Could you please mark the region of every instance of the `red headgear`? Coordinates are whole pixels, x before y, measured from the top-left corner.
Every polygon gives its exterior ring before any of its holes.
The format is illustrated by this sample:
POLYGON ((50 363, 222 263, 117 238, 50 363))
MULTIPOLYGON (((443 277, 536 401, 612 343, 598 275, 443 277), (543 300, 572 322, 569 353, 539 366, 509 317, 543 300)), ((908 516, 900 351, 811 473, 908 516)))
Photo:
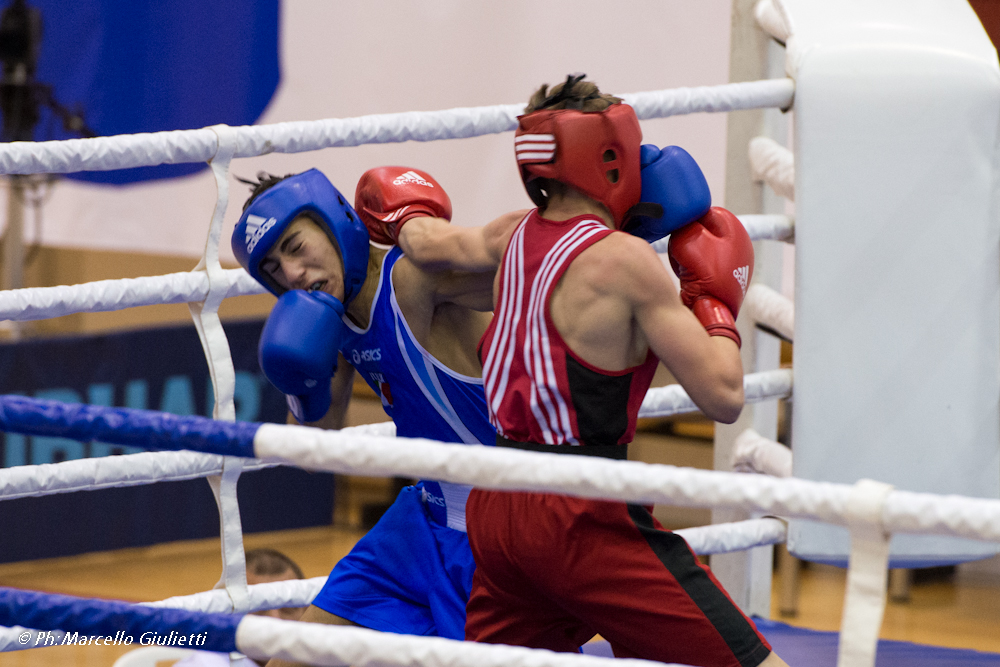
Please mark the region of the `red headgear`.
POLYGON ((600 112, 585 112, 569 109, 536 111, 519 117, 519 126, 515 134, 515 151, 525 188, 535 205, 544 206, 545 198, 536 179, 540 178, 553 179, 569 185, 606 206, 612 215, 616 227, 623 227, 627 211, 639 202, 641 194, 640 149, 642 135, 638 120, 631 106, 618 103, 600 112))

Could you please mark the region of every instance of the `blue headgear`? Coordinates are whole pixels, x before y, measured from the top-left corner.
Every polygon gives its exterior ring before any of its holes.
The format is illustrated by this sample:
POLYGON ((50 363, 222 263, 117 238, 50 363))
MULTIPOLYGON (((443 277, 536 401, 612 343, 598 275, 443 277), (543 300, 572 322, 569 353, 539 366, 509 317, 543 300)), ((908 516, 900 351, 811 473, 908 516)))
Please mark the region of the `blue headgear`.
POLYGON ((286 291, 269 274, 260 271, 260 262, 292 221, 301 214, 309 213, 337 246, 344 265, 344 305, 348 304, 359 291, 366 278, 369 254, 369 237, 367 229, 341 194, 319 170, 313 169, 280 181, 253 200, 243 213, 233 233, 231 244, 236 258, 252 277, 279 296, 286 291))

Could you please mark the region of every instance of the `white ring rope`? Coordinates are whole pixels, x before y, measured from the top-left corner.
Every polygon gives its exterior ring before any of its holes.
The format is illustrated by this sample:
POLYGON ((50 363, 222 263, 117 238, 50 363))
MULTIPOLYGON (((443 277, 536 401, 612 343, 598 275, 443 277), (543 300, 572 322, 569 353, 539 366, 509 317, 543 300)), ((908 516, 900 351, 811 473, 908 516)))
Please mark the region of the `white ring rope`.
POLYGON ((792 477, 793 456, 790 448, 762 436, 752 429, 746 429, 735 439, 731 466, 735 472, 758 473, 778 477, 792 477))
MULTIPOLYGON (((71 460, 58 463, 20 466, 0 469, 0 499, 6 500, 88 490, 135 486, 160 482, 181 481, 222 474, 223 456, 186 451, 174 452, 153 452, 71 460)), ((266 463, 253 459, 246 459, 244 470, 255 470, 274 467, 274 463, 266 463)))
POLYGON ((792 301, 775 290, 760 283, 754 283, 747 291, 743 307, 747 311, 747 315, 756 323, 767 327, 784 339, 790 342, 794 340, 794 305, 792 301))
POLYGON ((753 177, 756 180, 765 182, 779 195, 791 201, 795 200, 795 189, 794 156, 790 150, 768 137, 755 137, 749 143, 749 155, 753 177))
MULTIPOLYGON (((731 552, 785 541, 787 530, 785 522, 774 518, 763 518, 737 522, 690 528, 673 531, 684 538, 695 553, 702 555, 731 552)), ((317 577, 309 579, 280 581, 248 586, 248 612, 309 605, 325 584, 327 577, 317 577)), ((214 589, 190 595, 177 596, 154 602, 138 603, 142 606, 179 609, 209 613, 232 613, 232 601, 224 589, 214 589)), ((18 638, 25 628, 0 628, 0 652, 19 650, 34 647, 37 631, 27 630, 32 633, 30 640, 21 643, 18 638)), ((55 646, 61 639, 61 635, 57 635, 55 646)))
MULTIPOLYGON (((515 130, 517 115, 523 112, 523 103, 496 106, 362 116, 353 118, 294 122, 234 128, 236 146, 234 158, 253 157, 275 152, 293 153, 366 144, 467 138, 515 130)), ((0 174, 65 173, 208 161, 215 156, 218 145, 216 131, 202 129, 44 142, 14 142, 0 145, 0 174)), ((791 105, 795 85, 789 78, 704 87, 672 89, 622 95, 634 107, 640 120, 707 111, 720 112, 791 105)))
MULTIPOLYGON (((186 451, 174 452, 148 452, 126 455, 79 459, 50 464, 28 465, 0 469, 0 500, 5 500, 86 490, 133 486, 168 481, 181 481, 222 474, 222 456, 186 451)), ((342 429, 343 433, 391 437, 395 435, 395 426, 391 421, 342 429)), ((243 471, 275 467, 276 463, 267 463, 254 459, 245 459, 243 471)))
MULTIPOLYGON (((138 485, 163 481, 178 481, 222 474, 222 457, 192 452, 148 452, 121 456, 80 459, 51 464, 29 465, 0 469, 0 500, 95 489, 138 485)), ((752 403, 790 396, 792 387, 792 371, 783 369, 746 375, 744 379, 746 401, 752 403)), ((649 390, 640 409, 640 417, 669 416, 698 410, 679 384, 649 390)), ((393 421, 340 429, 340 433, 347 435, 372 435, 390 438, 396 435, 393 421)), ((276 466, 248 458, 244 470, 254 470, 276 466)))
POLYGON ((747 214, 738 217, 747 230, 748 234, 753 241, 764 240, 772 240, 794 242, 794 220, 791 216, 778 214, 747 214))
MULTIPOLYGON (((141 306, 205 301, 209 290, 208 275, 202 271, 191 271, 158 276, 98 281, 70 286, 39 287, 0 291, 0 320, 28 321, 45 319, 83 312, 99 312, 119 310, 141 306)), ((241 269, 222 270, 222 278, 228 282, 227 297, 265 293, 266 289, 241 269)))
MULTIPOLYGON (((767 240, 772 240, 792 242, 794 238, 794 221, 790 216, 774 214, 746 214, 737 217, 747 230, 749 236, 752 241, 767 240)), ((654 250, 660 254, 666 254, 668 250, 669 236, 651 243, 654 250)))
MULTIPOLYGON (((309 605, 319 592, 327 580, 325 576, 308 579, 279 581, 248 586, 249 602, 248 612, 275 609, 286 607, 303 607, 309 605)), ((190 595, 172 597, 156 602, 140 603, 144 606, 180 609, 210 613, 231 613, 231 607, 225 591, 219 588, 190 595)))
POLYGON ((691 528, 680 529, 673 532, 683 537, 694 552, 699 555, 711 555, 735 552, 761 546, 784 543, 787 537, 787 523, 775 517, 761 518, 729 523, 723 523, 691 528))
MULTIPOLYGON (((771 517, 674 530, 674 534, 683 537, 695 554, 706 555, 732 552, 754 547, 784 542, 787 534, 787 526, 784 521, 771 517)), ((328 577, 318 577, 309 579, 280 581, 249 586, 250 600, 249 612, 295 606, 305 606, 311 603, 326 581, 328 577)), ((140 603, 144 606, 172 608, 211 613, 231 613, 231 608, 225 590, 216 589, 191 595, 172 597, 156 602, 140 603)))
MULTIPOLYGON (((265 461, 280 461, 311 469, 341 473, 383 476, 398 475, 472 485, 491 489, 548 492, 637 503, 746 509, 767 514, 815 519, 846 526, 846 506, 853 490, 851 485, 682 468, 625 461, 596 460, 586 457, 441 443, 422 439, 408 439, 404 447, 397 439, 369 436, 351 436, 309 427, 263 424, 253 440, 256 454, 265 461)), ((1000 542, 1000 500, 893 491, 887 502, 884 523, 887 532, 929 533, 1000 542)))
MULTIPOLYGON (((460 138, 513 130, 520 105, 504 105, 495 107, 462 108, 435 112, 416 112, 233 128, 222 126, 204 129, 48 142, 17 142, 0 145, 0 173, 49 173, 109 169, 211 160, 219 150, 219 132, 225 128, 228 139, 235 143, 234 157, 249 157, 274 152, 299 152, 334 146, 347 146, 394 141, 460 138)), ((0 320, 29 321, 83 312, 101 312, 145 305, 203 301, 209 294, 208 278, 202 270, 165 276, 93 282, 85 285, 22 289, 0 293, 0 320)), ((643 119, 699 112, 714 112, 789 105, 795 90, 791 79, 769 80, 628 94, 623 96, 643 119)), ((265 292, 243 270, 228 270, 218 275, 229 283, 226 297, 265 292)))
MULTIPOLYGON (((103 312, 150 305, 200 302, 206 299, 210 283, 204 271, 192 271, 157 276, 99 281, 69 286, 39 287, 0 291, 0 320, 28 321, 52 318, 84 312, 103 312)), ((786 215, 745 215, 738 217, 746 228, 752 240, 792 240, 794 221, 786 215)), ((223 270, 220 277, 229 283, 225 298, 266 293, 266 289, 257 283, 243 268, 223 270)), ((654 249, 660 253, 666 253, 668 238, 653 243, 654 249)))
MULTIPOLYGON (((668 386, 649 389, 640 407, 639 417, 645 418, 670 416, 700 411, 680 384, 673 384, 668 386)), ((749 374, 744 377, 744 394, 746 403, 754 403, 788 397, 792 394, 793 374, 788 368, 749 374)))
POLYGON ((790 108, 794 95, 794 81, 788 78, 747 82, 741 82, 712 86, 673 89, 621 95, 625 102, 632 106, 640 120, 658 118, 702 112, 724 112, 763 108, 790 108))
POLYGON ((778 398, 789 398, 792 394, 793 373, 791 369, 775 369, 777 370, 764 371, 744 376, 744 395, 746 403, 755 403, 778 398))
POLYGON ((680 667, 673 664, 626 658, 605 658, 574 653, 558 653, 542 649, 532 649, 504 645, 457 641, 438 637, 425 637, 379 632, 362 628, 305 623, 258 616, 246 616, 239 625, 236 634, 236 644, 248 657, 264 659, 272 656, 313 665, 336 667, 351 665, 355 667, 384 667, 389 664, 428 667, 680 667))

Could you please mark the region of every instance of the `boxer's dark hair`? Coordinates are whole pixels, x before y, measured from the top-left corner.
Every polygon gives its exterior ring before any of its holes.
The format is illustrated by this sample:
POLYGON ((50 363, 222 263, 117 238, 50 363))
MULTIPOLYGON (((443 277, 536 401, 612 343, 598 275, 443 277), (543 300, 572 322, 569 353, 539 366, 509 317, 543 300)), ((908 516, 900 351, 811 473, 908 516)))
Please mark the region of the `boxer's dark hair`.
POLYGON ((291 571, 297 579, 304 579, 304 574, 297 564, 284 554, 274 549, 262 548, 247 551, 245 556, 247 572, 251 572, 259 576, 270 576, 283 574, 287 571, 291 571))
POLYGON ((525 110, 525 115, 542 110, 573 109, 585 112, 597 112, 602 111, 614 104, 621 103, 622 99, 609 94, 601 93, 596 84, 583 80, 586 74, 569 74, 565 82, 556 85, 549 89, 548 84, 543 84, 531 97, 525 110))
POLYGON ((256 176, 257 180, 253 181, 236 176, 236 180, 249 186, 251 191, 251 196, 244 202, 242 211, 245 211, 254 200, 264 192, 283 180, 296 175, 297 174, 287 174, 283 176, 274 175, 264 171, 259 171, 256 176))

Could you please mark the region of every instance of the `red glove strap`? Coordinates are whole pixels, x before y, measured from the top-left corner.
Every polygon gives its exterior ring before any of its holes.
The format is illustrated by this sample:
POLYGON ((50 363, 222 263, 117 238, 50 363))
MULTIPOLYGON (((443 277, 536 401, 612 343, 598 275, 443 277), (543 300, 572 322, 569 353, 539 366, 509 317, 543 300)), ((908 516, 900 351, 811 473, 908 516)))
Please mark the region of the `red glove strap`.
POLYGON ((441 216, 430 208, 419 204, 408 205, 405 212, 396 224, 388 226, 394 243, 398 243, 399 234, 405 222, 418 217, 439 217, 441 216))
POLYGON ((400 231, 404 223, 413 218, 420 217, 439 217, 437 213, 428 207, 421 204, 410 204, 396 210, 386 213, 379 213, 366 207, 362 209, 366 214, 383 222, 384 226, 380 229, 373 229, 369 226, 369 234, 373 241, 389 245, 397 243, 400 231))
POLYGON ((734 319, 729 309, 720 301, 711 297, 705 296, 695 301, 691 308, 694 314, 704 327, 710 336, 725 336, 736 342, 737 346, 741 348, 741 338, 736 327, 734 319))

